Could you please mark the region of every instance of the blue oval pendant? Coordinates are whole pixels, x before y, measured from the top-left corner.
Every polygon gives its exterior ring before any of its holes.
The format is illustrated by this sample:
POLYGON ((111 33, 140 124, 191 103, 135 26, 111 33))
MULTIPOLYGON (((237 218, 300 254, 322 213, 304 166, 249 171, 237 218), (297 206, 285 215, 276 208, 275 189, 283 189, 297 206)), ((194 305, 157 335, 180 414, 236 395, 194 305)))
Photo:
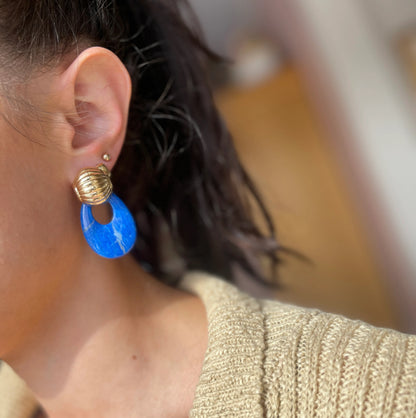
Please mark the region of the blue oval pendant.
POLYGON ((98 254, 103 257, 112 259, 120 257, 128 253, 132 248, 136 240, 136 228, 134 220, 130 212, 124 203, 113 192, 107 201, 111 205, 113 213, 113 217, 110 223, 104 225, 97 222, 94 218, 92 213, 91 206, 82 203, 81 212, 81 225, 86 240, 92 249, 98 254))

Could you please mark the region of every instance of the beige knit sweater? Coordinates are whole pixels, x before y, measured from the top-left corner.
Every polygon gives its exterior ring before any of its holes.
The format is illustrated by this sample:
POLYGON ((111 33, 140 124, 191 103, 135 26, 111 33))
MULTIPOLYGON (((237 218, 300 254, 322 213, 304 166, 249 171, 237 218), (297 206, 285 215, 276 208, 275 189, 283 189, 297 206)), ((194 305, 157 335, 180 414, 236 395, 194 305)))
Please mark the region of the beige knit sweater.
POLYGON ((183 288, 200 296, 205 303, 209 322, 209 344, 190 417, 411 417, 416 418, 416 336, 405 335, 389 330, 375 328, 358 321, 352 321, 338 316, 291 306, 272 301, 257 300, 244 294, 229 284, 204 274, 195 273, 186 275, 181 284, 183 288))
MULTIPOLYGON (((338 316, 291 306, 272 301, 258 300, 248 296, 230 284, 204 273, 189 273, 182 279, 180 287, 199 296, 206 306, 209 324, 209 337, 208 346, 190 417, 416 417, 416 336, 410 336, 386 329, 378 329, 358 321, 352 321, 338 316)), ((27 395, 21 392, 20 396, 27 401, 15 401, 19 397, 4 390, 5 378, 11 379, 10 375, 0 373, 0 389, 3 378, 3 390, 0 394, 0 417, 8 418, 27 417, 28 404, 27 395), (21 411, 19 405, 25 406, 25 412, 21 411)))

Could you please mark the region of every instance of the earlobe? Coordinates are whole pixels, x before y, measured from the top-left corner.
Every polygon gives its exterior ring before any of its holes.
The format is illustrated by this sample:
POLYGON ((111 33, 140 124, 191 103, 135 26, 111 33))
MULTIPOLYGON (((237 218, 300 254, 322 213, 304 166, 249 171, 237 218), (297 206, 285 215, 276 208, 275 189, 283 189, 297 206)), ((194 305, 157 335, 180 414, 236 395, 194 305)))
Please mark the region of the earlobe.
POLYGON ((91 47, 82 52, 66 69, 62 75, 62 92, 66 107, 69 111, 66 119, 72 127, 73 134, 69 148, 73 154, 73 173, 78 173, 81 169, 98 164, 105 153, 111 155, 111 160, 106 164, 110 170, 116 161, 122 147, 126 130, 131 90, 131 83, 129 75, 125 67, 115 54, 106 49, 98 47, 91 47))

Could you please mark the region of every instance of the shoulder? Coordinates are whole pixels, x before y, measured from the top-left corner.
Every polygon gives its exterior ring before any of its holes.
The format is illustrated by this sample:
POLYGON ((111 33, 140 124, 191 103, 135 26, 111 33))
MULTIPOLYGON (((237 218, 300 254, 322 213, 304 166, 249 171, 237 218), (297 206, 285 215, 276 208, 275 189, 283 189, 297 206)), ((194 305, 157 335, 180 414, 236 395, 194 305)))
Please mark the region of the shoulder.
MULTIPOLYGON (((395 414, 410 416, 416 416, 416 336, 405 335, 395 331, 373 327, 360 321, 354 321, 341 316, 250 297, 230 284, 203 273, 193 273, 184 278, 184 288, 199 295, 204 302, 207 310, 209 325, 209 346, 197 393, 206 402, 210 396, 203 382, 210 382, 210 392, 216 395, 207 403, 214 404, 216 399, 221 399, 222 413, 225 417, 227 401, 234 409, 241 403, 249 404, 267 416, 295 416, 299 415, 314 416, 342 415, 349 416, 389 416, 395 414), (226 388, 227 398, 221 398, 226 388), (246 397, 240 396, 245 391, 246 397)), ((197 395, 195 406, 199 403, 197 395)))
POLYGON ((268 349, 265 358, 265 385, 267 393, 279 393, 279 405, 269 407, 277 407, 283 416, 293 408, 293 399, 296 399, 296 408, 308 416, 332 414, 338 416, 390 416, 397 412, 407 416, 416 416, 416 337, 385 329, 373 327, 360 321, 355 321, 336 315, 288 306, 265 301, 262 306, 265 317, 265 338, 268 349))

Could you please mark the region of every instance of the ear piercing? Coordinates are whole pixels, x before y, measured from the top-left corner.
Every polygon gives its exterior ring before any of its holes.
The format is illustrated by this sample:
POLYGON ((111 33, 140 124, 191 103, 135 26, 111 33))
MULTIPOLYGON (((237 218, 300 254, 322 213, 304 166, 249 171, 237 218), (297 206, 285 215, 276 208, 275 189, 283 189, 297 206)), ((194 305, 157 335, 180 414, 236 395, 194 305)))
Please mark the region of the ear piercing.
POLYGON ((110 154, 106 153, 105 152, 102 156, 102 159, 107 162, 111 161, 111 157, 110 154))

